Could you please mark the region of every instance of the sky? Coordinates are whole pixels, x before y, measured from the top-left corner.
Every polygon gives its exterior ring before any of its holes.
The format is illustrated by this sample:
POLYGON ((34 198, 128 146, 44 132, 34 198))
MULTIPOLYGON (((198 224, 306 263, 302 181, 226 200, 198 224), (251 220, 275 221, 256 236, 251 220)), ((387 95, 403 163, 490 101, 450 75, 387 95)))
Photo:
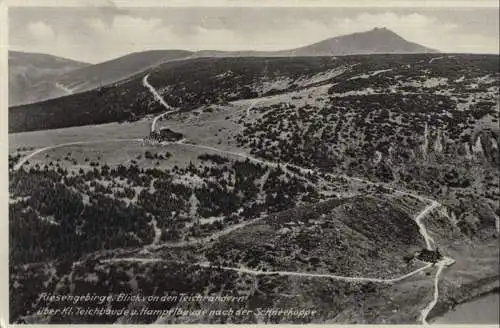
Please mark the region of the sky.
POLYGON ((157 49, 212 50, 279 50, 295 48, 336 36, 369 30, 375 27, 386 27, 409 41, 445 52, 476 53, 499 53, 499 26, 498 7, 485 8, 445 7, 422 8, 414 7, 360 7, 354 8, 332 7, 161 7, 118 7, 114 6, 100 7, 9 7, 9 50, 45 53, 91 63, 97 63, 133 52, 157 49))

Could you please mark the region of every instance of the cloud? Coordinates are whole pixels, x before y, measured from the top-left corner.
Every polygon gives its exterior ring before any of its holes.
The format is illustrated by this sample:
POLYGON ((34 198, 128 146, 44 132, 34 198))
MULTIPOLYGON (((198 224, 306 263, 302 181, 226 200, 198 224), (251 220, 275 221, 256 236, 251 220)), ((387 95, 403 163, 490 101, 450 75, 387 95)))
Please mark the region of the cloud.
POLYGON ((31 36, 36 40, 44 41, 53 40, 56 38, 56 34, 51 26, 43 22, 39 21, 36 22, 28 24, 27 29, 31 36))
MULTIPOLYGON (((289 49, 306 45, 335 36, 370 30, 375 27, 386 27, 409 41, 447 52, 480 52, 499 53, 498 25, 496 31, 487 33, 489 26, 478 28, 477 20, 480 14, 467 20, 467 13, 452 14, 439 16, 432 11, 402 12, 393 10, 333 12, 295 10, 281 11, 265 10, 233 10, 221 9, 206 11, 162 9, 143 11, 130 9, 126 11, 114 11, 110 14, 101 10, 86 10, 85 15, 81 12, 48 15, 42 16, 46 20, 36 19, 26 24, 22 28, 12 32, 14 43, 19 50, 43 52, 90 62, 97 62, 117 57, 131 52, 156 49, 171 49, 200 50, 206 49, 229 50, 274 50, 289 49)), ((496 27, 498 20, 492 22, 491 29, 496 27)))
POLYGON ((148 19, 126 15, 120 15, 115 17, 111 25, 105 24, 101 19, 90 19, 86 20, 86 24, 92 30, 96 40, 93 46, 106 53, 111 54, 111 57, 133 51, 138 51, 152 49, 183 49, 188 50, 211 49, 226 49, 230 48, 237 49, 244 44, 236 35, 232 30, 226 29, 208 28, 196 25, 191 28, 188 34, 182 33, 177 29, 169 25, 165 25, 162 19, 158 18, 152 18, 148 19))
POLYGON ((160 19, 146 19, 125 15, 120 15, 113 19, 112 23, 108 24, 99 19, 87 19, 85 22, 92 31, 97 41, 100 46, 110 48, 117 47, 117 49, 123 48, 124 45, 132 46, 139 45, 155 44, 162 40, 160 36, 170 33, 168 27, 163 26, 160 19))

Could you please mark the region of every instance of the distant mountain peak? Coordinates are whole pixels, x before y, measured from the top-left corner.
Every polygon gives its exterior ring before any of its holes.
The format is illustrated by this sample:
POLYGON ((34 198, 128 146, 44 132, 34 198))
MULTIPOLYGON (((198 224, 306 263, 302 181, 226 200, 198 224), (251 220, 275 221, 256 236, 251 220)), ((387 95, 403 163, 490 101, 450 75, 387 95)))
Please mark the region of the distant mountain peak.
POLYGON ((342 55, 365 54, 398 53, 434 53, 439 51, 414 43, 410 42, 391 30, 385 27, 376 27, 371 30, 333 37, 307 46, 291 50, 296 55, 308 56, 329 55, 342 55))
POLYGON ((373 30, 357 33, 360 34, 364 34, 373 37, 385 38, 398 40, 406 42, 408 42, 408 41, 393 31, 385 27, 376 27, 372 29, 373 30))
POLYGON ((375 37, 396 37, 400 39, 405 40, 400 35, 391 30, 386 27, 374 27, 373 29, 366 31, 358 32, 346 35, 342 35, 334 38, 339 38, 353 36, 360 36, 365 35, 375 37))

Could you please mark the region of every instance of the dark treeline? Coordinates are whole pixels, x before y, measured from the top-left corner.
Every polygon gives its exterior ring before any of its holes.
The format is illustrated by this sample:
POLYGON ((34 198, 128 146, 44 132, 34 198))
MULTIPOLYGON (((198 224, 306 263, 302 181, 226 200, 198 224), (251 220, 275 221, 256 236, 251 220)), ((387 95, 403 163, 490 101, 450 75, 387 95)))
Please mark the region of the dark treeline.
POLYGON ((314 188, 305 186, 303 181, 286 173, 280 168, 269 168, 261 164, 255 164, 247 160, 231 162, 223 157, 201 155, 201 157, 226 163, 222 165, 197 167, 192 164, 184 168, 175 167, 171 170, 161 170, 156 168, 142 169, 135 164, 113 167, 98 163, 90 169, 70 172, 53 164, 11 170, 9 185, 12 201, 9 206, 11 257, 12 263, 23 263, 66 258, 77 258, 87 252, 144 245, 152 242, 155 234, 151 223, 155 218, 163 241, 210 235, 215 230, 221 230, 227 225, 254 218, 264 212, 274 212, 293 207, 300 200, 314 201, 318 196, 314 188), (203 183, 192 185, 183 183, 175 179, 196 176, 203 183), (195 222, 197 217, 201 218, 220 217, 224 219, 201 225, 195 222), (186 225, 193 221, 195 225, 186 225), (267 175, 267 180, 262 180, 267 175))

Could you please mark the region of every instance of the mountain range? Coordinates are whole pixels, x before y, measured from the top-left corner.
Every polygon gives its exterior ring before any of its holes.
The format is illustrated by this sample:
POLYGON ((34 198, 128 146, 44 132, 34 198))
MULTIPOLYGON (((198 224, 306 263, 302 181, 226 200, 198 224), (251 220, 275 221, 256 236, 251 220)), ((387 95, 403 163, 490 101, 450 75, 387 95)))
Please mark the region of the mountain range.
POLYGON ((369 31, 334 37, 309 45, 293 49, 276 51, 231 51, 203 50, 195 52, 180 50, 156 50, 133 53, 114 59, 93 65, 64 58, 44 54, 26 53, 14 51, 9 51, 9 106, 31 103, 83 92, 121 81, 166 62, 198 57, 279 57, 302 56, 338 56, 360 54, 422 53, 433 53, 439 51, 410 42, 393 32, 385 28, 375 28, 369 31))

